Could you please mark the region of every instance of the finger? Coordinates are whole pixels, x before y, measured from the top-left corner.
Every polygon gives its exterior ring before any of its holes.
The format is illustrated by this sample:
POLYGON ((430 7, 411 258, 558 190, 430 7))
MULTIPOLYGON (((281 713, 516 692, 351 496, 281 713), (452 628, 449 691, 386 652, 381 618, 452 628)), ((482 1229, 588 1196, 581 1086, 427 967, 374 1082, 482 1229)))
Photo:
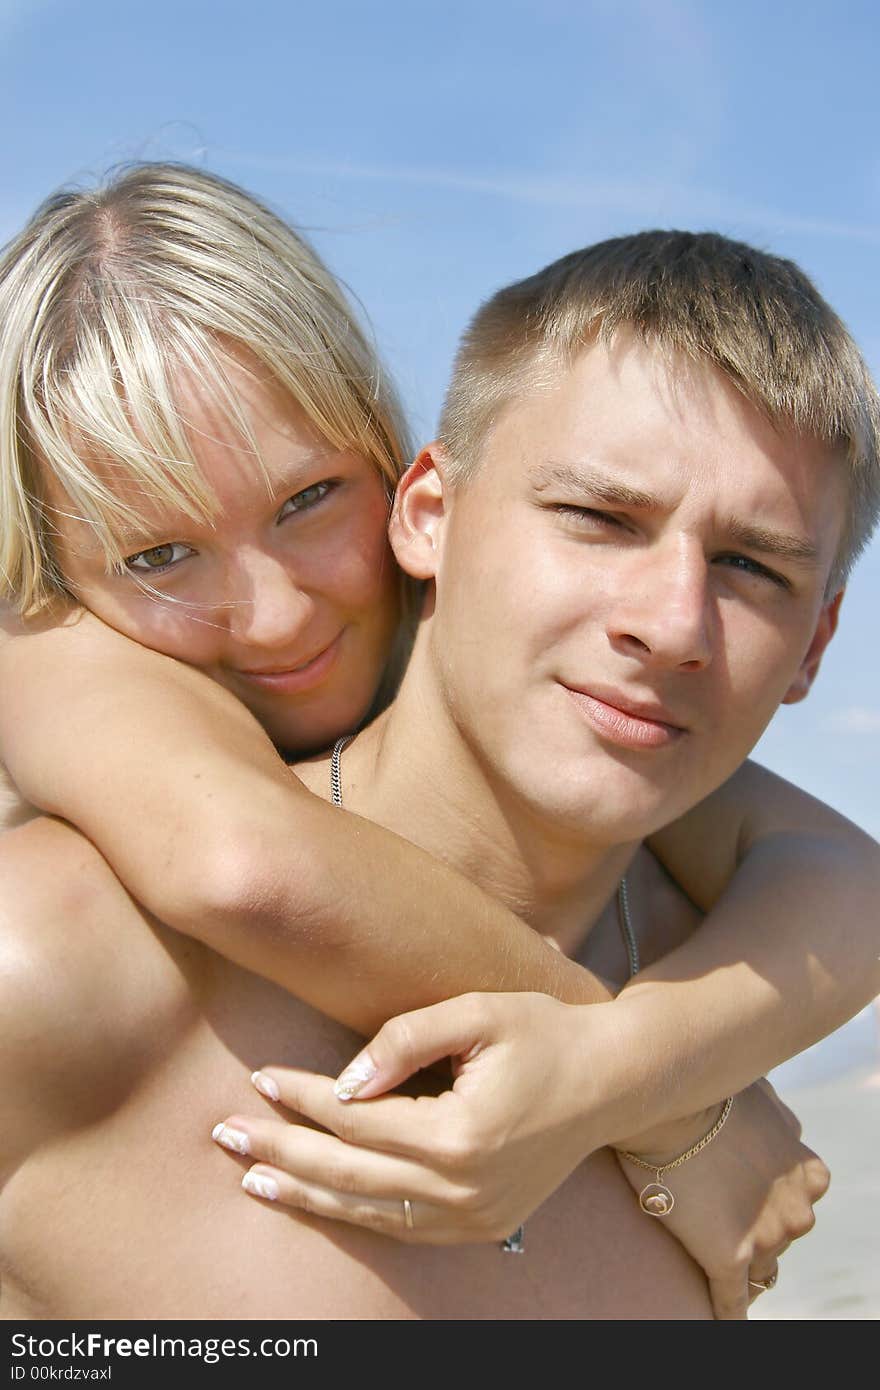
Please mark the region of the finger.
POLYGON ((347 1144, 335 1136, 302 1126, 290 1125, 278 1120, 236 1116, 215 1127, 213 1137, 217 1143, 235 1153, 248 1155, 302 1183, 313 1183, 338 1193, 370 1199, 398 1197, 402 1191, 410 1198, 448 1205, 462 1202, 467 1196, 467 1190, 450 1182, 427 1167, 410 1160, 347 1144))
POLYGON ((398 1085, 418 1071, 446 1057, 458 1057, 473 1050, 482 1040, 481 1035, 488 1025, 488 1004, 478 995, 473 994, 442 1002, 389 1020, 340 1075, 336 1084, 336 1095, 343 1101, 372 1098, 398 1085))
POLYGON ((824 1161, 816 1154, 812 1150, 808 1150, 808 1155, 805 1159, 803 1165, 810 1201, 813 1205, 827 1193, 831 1180, 831 1173, 824 1161))
POLYGON ((749 1301, 749 1289, 744 1275, 731 1275, 717 1278, 709 1278, 708 1282, 709 1292, 714 1314, 716 1320, 746 1320, 749 1301))
POLYGON ((270 1098, 279 1100, 290 1109, 313 1120, 346 1142, 419 1159, 432 1155, 441 1160, 447 1150, 453 1151, 458 1117, 458 1102, 449 1091, 438 1097, 389 1096, 370 1100, 369 1104, 350 1106, 335 1095, 333 1079, 297 1069, 268 1066, 253 1075, 254 1085, 267 1096, 266 1082, 275 1088, 270 1098))
POLYGON ((764 1293, 772 1290, 778 1280, 778 1262, 774 1261, 771 1265, 763 1265, 759 1267, 750 1269, 748 1273, 748 1289, 750 1302, 764 1293))
POLYGON ((461 1243, 467 1236, 428 1203, 409 1201, 410 1209, 409 1225, 404 1199, 368 1199, 330 1190, 317 1183, 301 1181, 280 1170, 260 1165, 250 1170, 242 1178, 242 1187, 249 1195, 297 1209, 312 1216, 345 1222, 404 1243, 442 1245, 461 1243))

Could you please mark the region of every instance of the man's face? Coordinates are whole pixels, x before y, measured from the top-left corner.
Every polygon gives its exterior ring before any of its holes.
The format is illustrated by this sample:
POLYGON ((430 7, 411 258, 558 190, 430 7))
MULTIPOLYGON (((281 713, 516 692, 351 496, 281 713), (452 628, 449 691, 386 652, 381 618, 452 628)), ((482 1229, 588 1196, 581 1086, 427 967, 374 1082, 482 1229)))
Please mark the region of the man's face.
POLYGON ((589 822, 592 835, 609 844, 641 837, 685 811, 719 785, 746 757, 779 704, 804 696, 835 625, 837 606, 824 596, 844 517, 844 470, 825 446, 775 431, 713 368, 669 359, 633 339, 587 348, 553 388, 510 405, 493 429, 474 477, 446 493, 445 511, 432 540, 436 561, 436 606, 430 630, 431 659, 452 718, 501 794, 573 828, 589 822))

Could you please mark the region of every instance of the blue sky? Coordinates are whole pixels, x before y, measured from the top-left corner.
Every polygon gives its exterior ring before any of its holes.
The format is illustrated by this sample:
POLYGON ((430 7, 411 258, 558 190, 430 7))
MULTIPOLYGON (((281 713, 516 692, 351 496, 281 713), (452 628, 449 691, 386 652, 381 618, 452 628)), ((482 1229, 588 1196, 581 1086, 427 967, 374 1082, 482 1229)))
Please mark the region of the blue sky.
MULTIPOLYGON (((150 0, 142 9, 96 0, 0 0, 0 238, 12 234, 42 197, 63 182, 91 180, 121 159, 172 158, 196 162, 243 183, 303 226, 362 303, 420 436, 431 434, 456 338, 473 307, 494 288, 575 247, 609 235, 651 226, 713 227, 799 261, 850 325, 875 372, 880 372, 880 82, 880 10, 871 3, 789 3, 605 0, 512 0, 298 4, 150 0)), ((806 704, 781 711, 759 748, 757 756, 880 835, 880 657, 877 639, 880 602, 880 546, 876 542, 856 573, 820 682, 806 704)))

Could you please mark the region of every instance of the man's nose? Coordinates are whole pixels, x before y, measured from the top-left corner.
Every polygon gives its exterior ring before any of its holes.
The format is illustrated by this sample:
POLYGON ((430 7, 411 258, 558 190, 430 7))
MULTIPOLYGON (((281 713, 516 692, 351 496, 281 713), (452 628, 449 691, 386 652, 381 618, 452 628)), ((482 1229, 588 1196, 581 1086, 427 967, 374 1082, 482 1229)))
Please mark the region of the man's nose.
POLYGON ((278 557, 254 550, 238 555, 229 578, 227 607, 229 632, 237 642, 252 648, 279 649, 292 646, 311 615, 313 605, 310 596, 298 584, 295 577, 278 557))
POLYGON ((622 577, 624 592, 620 594, 608 626, 610 640, 616 648, 660 666, 695 671, 705 668, 711 660, 714 622, 709 567, 701 545, 690 538, 680 538, 639 553, 633 568, 622 577))

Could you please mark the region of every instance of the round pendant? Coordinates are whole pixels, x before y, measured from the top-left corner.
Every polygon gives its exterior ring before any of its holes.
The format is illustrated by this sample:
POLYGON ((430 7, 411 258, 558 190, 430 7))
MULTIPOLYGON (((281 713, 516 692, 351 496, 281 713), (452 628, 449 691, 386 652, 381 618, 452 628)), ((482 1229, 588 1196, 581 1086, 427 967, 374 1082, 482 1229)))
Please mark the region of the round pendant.
POLYGON ((675 1204, 675 1197, 665 1184, 654 1182, 647 1185, 640 1194, 639 1201, 642 1211, 650 1215, 658 1217, 664 1217, 670 1214, 675 1204))

